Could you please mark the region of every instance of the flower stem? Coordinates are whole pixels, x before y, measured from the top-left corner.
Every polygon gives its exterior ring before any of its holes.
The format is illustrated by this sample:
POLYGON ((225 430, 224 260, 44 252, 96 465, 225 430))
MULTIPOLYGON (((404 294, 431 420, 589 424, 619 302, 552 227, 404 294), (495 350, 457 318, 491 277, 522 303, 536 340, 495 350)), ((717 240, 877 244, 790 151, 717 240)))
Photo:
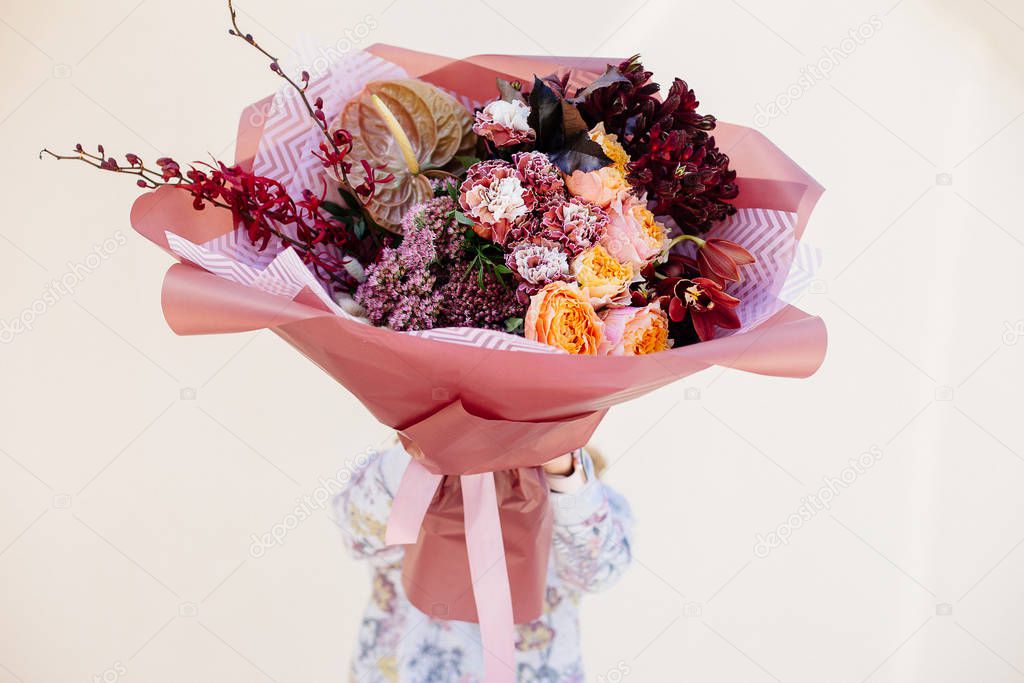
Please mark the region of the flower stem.
MULTIPOLYGON (((231 35, 236 36, 250 45, 270 60, 273 72, 286 82, 297 94, 307 112, 322 134, 326 142, 335 154, 341 155, 341 149, 335 139, 325 118, 317 116, 317 110, 308 98, 307 93, 309 82, 309 74, 304 72, 301 85, 290 77, 280 65, 279 59, 259 44, 251 34, 243 32, 238 23, 237 13, 232 0, 228 0, 228 6, 232 27, 229 31, 231 35)), ((349 180, 347 168, 341 163, 336 163, 333 167, 344 187, 355 197, 362 208, 366 209, 365 202, 360 201, 349 180)), ((373 216, 366 210, 367 215, 373 216)))
POLYGON ((669 260, 671 251, 676 245, 685 241, 693 241, 697 246, 698 250, 704 247, 706 241, 696 236, 685 234, 673 238, 665 247, 655 262, 662 263, 669 260))
POLYGON ((706 241, 696 236, 687 234, 683 234, 673 239, 669 244, 666 250, 670 250, 678 244, 684 241, 692 241, 696 244, 698 249, 704 248, 706 241))

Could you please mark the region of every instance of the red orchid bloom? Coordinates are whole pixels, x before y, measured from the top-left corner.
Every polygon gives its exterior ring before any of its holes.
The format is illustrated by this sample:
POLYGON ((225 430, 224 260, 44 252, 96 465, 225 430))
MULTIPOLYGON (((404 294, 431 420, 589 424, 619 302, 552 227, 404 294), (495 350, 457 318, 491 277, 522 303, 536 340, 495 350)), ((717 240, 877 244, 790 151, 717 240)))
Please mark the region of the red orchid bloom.
POLYGON ((698 246, 697 266, 702 276, 722 286, 728 281, 740 282, 742 277, 740 271, 740 267, 754 263, 755 259, 750 252, 738 244, 724 239, 710 238, 698 246))
POLYGON ((713 338, 716 327, 727 329, 736 329, 740 327, 740 321, 735 309, 740 303, 739 299, 726 294, 720 285, 708 278, 698 277, 691 280, 683 278, 668 278, 660 282, 658 289, 671 321, 675 323, 682 322, 689 312, 695 330, 701 341, 707 341, 713 338))

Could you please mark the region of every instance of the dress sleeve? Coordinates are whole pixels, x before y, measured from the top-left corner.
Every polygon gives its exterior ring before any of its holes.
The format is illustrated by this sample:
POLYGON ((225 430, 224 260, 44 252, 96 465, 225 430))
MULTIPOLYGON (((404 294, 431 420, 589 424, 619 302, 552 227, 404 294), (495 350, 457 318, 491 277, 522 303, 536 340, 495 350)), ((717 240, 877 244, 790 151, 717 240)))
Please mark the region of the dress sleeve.
POLYGON ((633 519, 628 504, 622 496, 596 478, 590 456, 584 453, 582 463, 587 476, 587 483, 576 491, 565 493, 550 493, 554 517, 553 540, 553 554, 556 573, 566 584, 582 592, 597 592, 613 584, 623 573, 631 561, 631 535, 633 519))
POLYGON ((409 458, 400 445, 384 451, 373 453, 363 465, 355 470, 347 486, 333 500, 335 522, 342 532, 345 543, 350 553, 357 559, 363 559, 379 565, 390 564, 402 559, 403 546, 387 546, 384 542, 385 532, 394 496, 409 458))

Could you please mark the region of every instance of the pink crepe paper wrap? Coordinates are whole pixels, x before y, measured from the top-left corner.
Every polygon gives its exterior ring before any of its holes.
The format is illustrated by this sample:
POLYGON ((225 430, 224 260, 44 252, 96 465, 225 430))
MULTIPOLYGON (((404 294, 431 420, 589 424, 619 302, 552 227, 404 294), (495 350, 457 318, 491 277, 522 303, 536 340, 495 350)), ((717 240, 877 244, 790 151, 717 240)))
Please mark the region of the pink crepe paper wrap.
MULTIPOLYGON (((540 464, 586 444, 608 408, 715 365, 772 376, 805 377, 816 371, 825 356, 826 334, 822 320, 778 302, 763 322, 713 340, 643 357, 589 357, 493 349, 496 332, 487 337, 491 345, 472 345, 475 332, 459 331, 460 343, 373 327, 338 314, 308 287, 292 297, 245 285, 185 263, 172 266, 165 276, 162 303, 168 324, 178 334, 209 334, 269 328, 352 392, 380 422, 400 431, 422 449, 425 459, 411 463, 396 496, 386 541, 407 544, 402 580, 411 603, 431 616, 480 622, 488 683, 514 681, 512 623, 533 620, 541 614, 551 537, 551 516, 540 464)), ((794 250, 822 188, 758 131, 720 122, 714 133, 720 147, 731 156, 741 191, 736 207, 792 213, 789 240, 760 297, 774 301, 791 264, 794 250)), ((578 84, 591 79, 617 60, 482 55, 459 61, 378 44, 368 51, 378 63, 440 86, 468 102, 485 102, 495 95, 494 77, 529 81, 533 76, 572 69, 578 84)), ((234 228, 228 211, 193 211, 188 193, 164 187, 138 198, 130 216, 136 230, 168 251, 167 231, 198 245, 230 233, 234 228)), ((262 150, 265 123, 271 97, 244 111, 236 154, 236 161, 250 169, 262 150)))

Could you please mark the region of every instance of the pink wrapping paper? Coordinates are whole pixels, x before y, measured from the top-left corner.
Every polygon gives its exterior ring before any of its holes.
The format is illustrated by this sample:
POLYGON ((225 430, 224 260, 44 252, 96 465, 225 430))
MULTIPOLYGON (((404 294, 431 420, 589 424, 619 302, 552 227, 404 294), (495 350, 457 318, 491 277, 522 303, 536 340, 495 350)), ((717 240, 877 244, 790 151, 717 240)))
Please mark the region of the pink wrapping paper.
MULTIPOLYGON (((585 444, 608 408, 715 365, 772 376, 805 377, 816 371, 825 356, 826 334, 823 321, 788 305, 758 327, 706 342, 643 357, 593 357, 516 352, 458 345, 366 325, 334 314, 307 291, 294 298, 280 296, 229 281, 188 264, 172 265, 165 278, 161 303, 168 323, 178 334, 204 334, 271 329, 359 398, 376 419, 406 435, 422 449, 426 458, 410 467, 398 495, 388 533, 389 542, 409 543, 402 578, 411 601, 426 614, 481 622, 488 682, 512 681, 511 621, 530 621, 541 613, 551 529, 546 489, 538 465, 585 444)), ((795 212, 799 238, 823 189, 758 131, 721 122, 714 135, 733 161, 741 191, 737 206, 795 212)), ((566 68, 580 69, 591 78, 616 60, 482 56, 459 61, 378 44, 370 52, 403 68, 406 72, 475 101, 493 97, 495 76, 525 80, 566 68)), ((167 250, 166 230, 199 244, 233 230, 230 214, 220 211, 194 212, 186 192, 165 188, 140 196, 131 213, 135 229, 167 250)), ((247 115, 270 102, 266 100, 246 110, 239 133, 237 161, 251 167, 263 134, 259 117, 247 115)))

